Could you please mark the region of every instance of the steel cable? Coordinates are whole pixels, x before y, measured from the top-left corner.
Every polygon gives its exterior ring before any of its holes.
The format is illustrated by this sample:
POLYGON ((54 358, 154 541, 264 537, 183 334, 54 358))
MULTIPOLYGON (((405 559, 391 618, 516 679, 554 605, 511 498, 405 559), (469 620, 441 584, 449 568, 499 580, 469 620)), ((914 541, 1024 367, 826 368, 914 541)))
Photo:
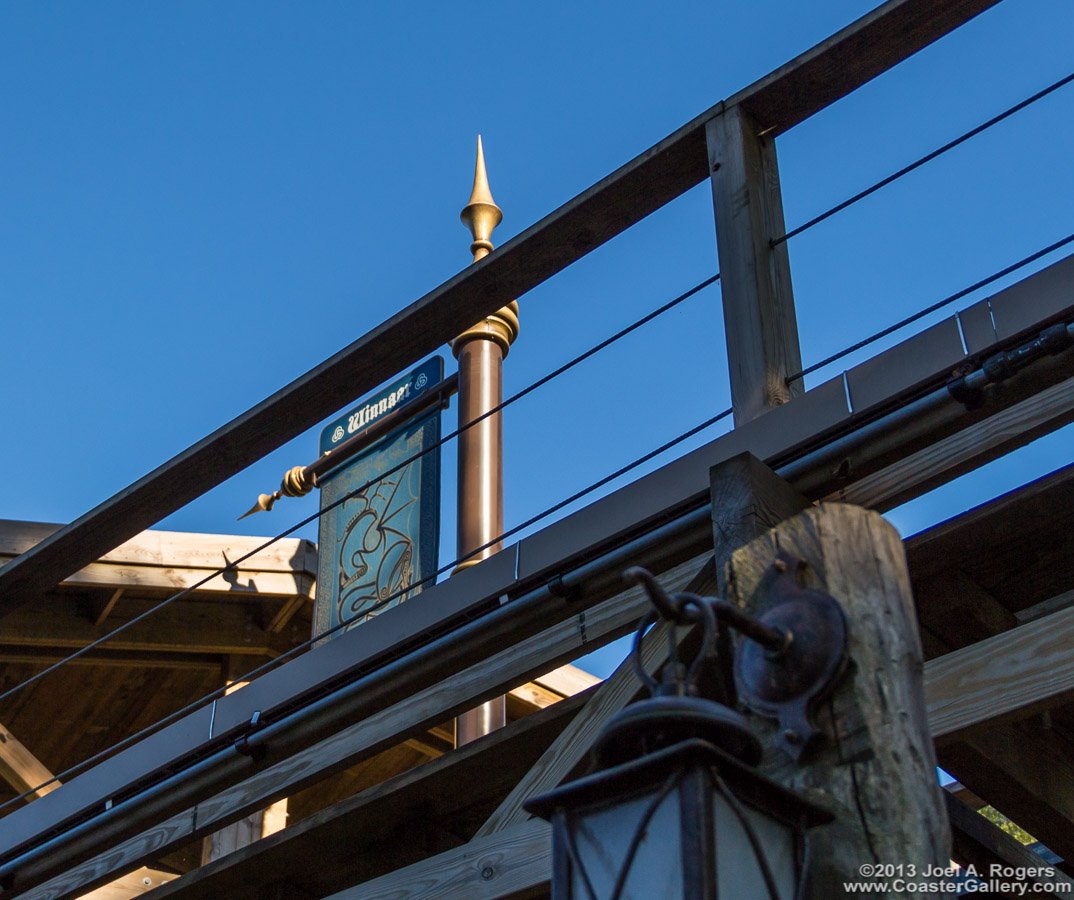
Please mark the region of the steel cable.
POLYGON ((802 370, 787 377, 784 383, 789 384, 854 352, 938 310, 999 279, 1016 271, 1050 253, 1074 241, 1074 232, 1061 239, 961 290, 862 340, 802 370))
POLYGON ((770 240, 770 246, 774 247, 798 235, 913 171, 1032 104, 1045 97, 1074 80, 1074 73, 1071 73, 1040 91, 919 159, 790 231, 770 240))

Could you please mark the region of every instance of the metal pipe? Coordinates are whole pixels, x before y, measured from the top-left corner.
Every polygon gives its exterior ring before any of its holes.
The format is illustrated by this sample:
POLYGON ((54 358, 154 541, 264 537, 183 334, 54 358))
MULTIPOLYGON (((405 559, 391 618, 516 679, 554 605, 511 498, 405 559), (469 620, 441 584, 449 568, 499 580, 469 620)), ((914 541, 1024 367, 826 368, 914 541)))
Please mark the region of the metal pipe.
MULTIPOLYGON (((518 333, 518 303, 513 302, 461 334, 452 344, 459 366, 457 520, 457 558, 461 560, 452 575, 502 550, 502 541, 496 540, 503 532, 503 477, 502 414, 486 415, 502 403, 502 363, 518 333)), ((492 251, 491 233, 503 217, 489 190, 481 140, 479 135, 473 191, 460 217, 474 237, 471 247, 474 263, 492 251)), ((500 696, 456 718, 456 746, 461 746, 506 725, 505 697, 500 696)))

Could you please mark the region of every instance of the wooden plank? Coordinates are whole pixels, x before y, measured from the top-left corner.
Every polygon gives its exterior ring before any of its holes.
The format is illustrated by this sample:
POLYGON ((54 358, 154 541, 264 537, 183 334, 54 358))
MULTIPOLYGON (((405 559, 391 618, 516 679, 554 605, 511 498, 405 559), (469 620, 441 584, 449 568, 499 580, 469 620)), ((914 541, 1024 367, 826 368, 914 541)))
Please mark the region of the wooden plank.
POLYGON ((731 98, 731 102, 713 107, 490 254, 356 340, 352 344, 43 541, 0 571, 0 616, 27 603, 71 574, 259 459, 449 341, 474 322, 504 306, 703 180, 709 174, 704 133, 706 122, 728 105, 743 103, 763 131, 773 134, 786 130, 994 4, 995 0, 892 0, 731 98))
POLYGON ((1068 379, 908 456, 829 495, 825 500, 845 502, 885 511, 985 464, 1069 423, 1074 420, 1074 379, 1068 379))
POLYGON ((930 661, 926 665, 926 694, 931 732, 936 740, 950 739, 964 730, 1017 715, 1021 716, 1068 701, 1074 696, 1074 656, 1070 651, 1074 636, 1074 612, 1074 608, 1057 612, 930 661))
POLYGON ((43 796, 60 787, 60 783, 53 780, 53 773, 4 726, 0 724, 0 776, 20 794, 32 790, 34 798, 43 796))
POLYGON ((578 695, 556 706, 507 725, 487 737, 441 755, 429 764, 418 766, 304 818, 283 833, 237 852, 234 856, 189 873, 161 893, 160 897, 187 900, 216 900, 219 896, 239 900, 259 900, 286 875, 288 882, 299 881, 319 896, 387 873, 446 847, 429 846, 447 839, 453 847, 464 841, 590 697, 578 695))
MULTIPOLYGON (((216 602, 176 603, 131 626, 102 646, 111 651, 158 652, 203 654, 278 655, 294 646, 291 642, 260 627, 245 607, 225 600, 216 602)), ((79 601, 77 597, 57 596, 37 611, 22 610, 0 621, 0 647, 79 649, 102 636, 106 629, 95 626, 79 614, 79 601)), ((123 615, 114 612, 106 628, 115 628, 132 619, 134 613, 125 609, 123 615)))
POLYGON ((125 588, 116 588, 112 593, 108 600, 102 604, 99 610, 94 617, 93 626, 100 626, 112 611, 120 598, 124 592, 125 588))
MULTIPOLYGON (((193 809, 173 815, 154 828, 110 848, 107 852, 71 868, 62 876, 25 892, 26 898, 58 900, 150 857, 239 818, 256 808, 295 791, 361 758, 411 737, 490 696, 500 694, 513 683, 533 675, 629 631, 649 604, 640 589, 632 588, 585 612, 584 618, 574 617, 469 668, 451 679, 428 688, 228 788, 193 809)), ((661 579, 669 591, 682 590, 703 564, 703 556, 669 570, 661 579)))
MULTIPOLYGON (((61 782, 54 779, 53 773, 6 728, 0 724, 0 776, 20 793, 32 791, 33 797, 41 797, 61 786, 61 782)), ((141 868, 83 895, 81 900, 122 900, 139 895, 172 879, 173 875, 145 867, 141 868)))
MULTIPOLYGON (((98 558, 98 562, 137 566, 163 566, 176 568, 215 569, 250 553, 254 554, 238 566, 239 571, 250 570, 270 572, 305 572, 315 576, 317 572, 317 552, 314 544, 306 539, 283 538, 260 550, 270 537, 190 532, 177 532, 153 529, 141 532, 98 558)), ((0 555, 16 556, 27 551, 62 528, 59 524, 0 519, 0 555)))
POLYGON ((740 425, 804 392, 801 379, 788 386, 786 378, 802 368, 786 241, 772 247, 772 239, 785 233, 784 219, 774 138, 759 137, 756 124, 741 105, 731 106, 708 122, 706 133, 714 210, 731 393, 735 424, 740 425))
MULTIPOLYGON (((623 709, 638 693, 639 685, 632 660, 628 659, 598 688, 595 696, 548 749, 477 832, 477 838, 523 823, 529 816, 523 809, 523 804, 532 797, 552 789, 565 779, 589 751, 596 737, 611 716, 623 709)), ((667 626, 661 622, 649 635, 649 639, 643 647, 643 663, 647 672, 653 674, 667 660, 667 626)))
POLYGON ((599 683, 602 679, 571 664, 567 664, 534 679, 535 684, 567 697, 588 689, 599 683))
MULTIPOLYGON (((232 593, 254 597, 301 597, 304 602, 313 596, 314 576, 301 572, 268 572, 244 569, 226 571, 199 585, 214 570, 152 566, 133 566, 110 563, 93 563, 66 577, 62 584, 83 587, 165 590, 169 592, 192 588, 200 592, 232 593)), ((0 554, 0 564, 13 558, 0 554)))
POLYGON ((178 878, 174 874, 146 867, 140 868, 104 886, 97 888, 82 896, 79 900, 127 900, 159 887, 178 878))
POLYGON ((534 896, 548 885, 551 871, 551 830, 547 822, 532 820, 492 835, 477 838, 462 847, 442 853, 389 874, 331 895, 327 900, 504 900, 534 896))
POLYGON ((510 691, 509 696, 533 708, 542 709, 565 698, 586 690, 600 683, 601 679, 572 665, 567 664, 510 691))

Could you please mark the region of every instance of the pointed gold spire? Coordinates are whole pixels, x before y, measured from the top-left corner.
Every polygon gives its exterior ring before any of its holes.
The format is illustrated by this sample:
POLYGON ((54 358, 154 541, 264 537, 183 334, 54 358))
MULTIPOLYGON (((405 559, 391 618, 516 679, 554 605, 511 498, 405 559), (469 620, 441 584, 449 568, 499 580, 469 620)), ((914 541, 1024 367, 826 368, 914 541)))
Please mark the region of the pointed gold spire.
POLYGON ((475 262, 492 251, 493 246, 490 240, 492 231, 502 220, 502 212, 493 200, 488 181, 481 137, 479 134, 477 145, 477 156, 474 183, 469 202, 459 216, 470 231, 474 239, 471 250, 475 262))

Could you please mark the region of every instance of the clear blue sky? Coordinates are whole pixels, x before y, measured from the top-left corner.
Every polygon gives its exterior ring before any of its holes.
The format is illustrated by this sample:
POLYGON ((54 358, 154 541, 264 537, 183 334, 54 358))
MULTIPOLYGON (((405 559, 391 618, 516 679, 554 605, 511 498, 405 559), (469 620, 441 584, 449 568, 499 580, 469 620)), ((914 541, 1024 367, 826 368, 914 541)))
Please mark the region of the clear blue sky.
MULTIPOLYGON (((483 133, 491 184, 505 217, 493 240, 500 244, 707 108, 873 8, 869 0, 741 2, 448 5, 347 3, 11 3, 0 6, 0 290, 3 296, 5 429, 0 448, 4 518, 68 522, 305 371, 469 263, 468 236, 457 218, 470 190, 476 134, 483 133)), ((1074 86, 1069 87, 789 244, 804 358, 809 363, 1074 231, 1074 86)), ((1007 0, 779 139, 787 225, 794 226, 1074 69, 1074 7, 1066 0, 1007 0)), ((714 287, 506 413, 507 523, 512 525, 729 405, 718 288, 714 287)), ((709 188, 704 184, 521 299, 523 330, 504 367, 509 393, 717 270, 709 188)), ((237 523, 235 518, 292 465, 313 460, 317 436, 310 432, 160 524, 191 531, 271 534, 315 508, 313 496, 237 523)), ((892 513, 891 520, 907 535, 1070 461, 1066 430, 892 513)), ((453 451, 445 455, 444 560, 454 555, 453 451)))

